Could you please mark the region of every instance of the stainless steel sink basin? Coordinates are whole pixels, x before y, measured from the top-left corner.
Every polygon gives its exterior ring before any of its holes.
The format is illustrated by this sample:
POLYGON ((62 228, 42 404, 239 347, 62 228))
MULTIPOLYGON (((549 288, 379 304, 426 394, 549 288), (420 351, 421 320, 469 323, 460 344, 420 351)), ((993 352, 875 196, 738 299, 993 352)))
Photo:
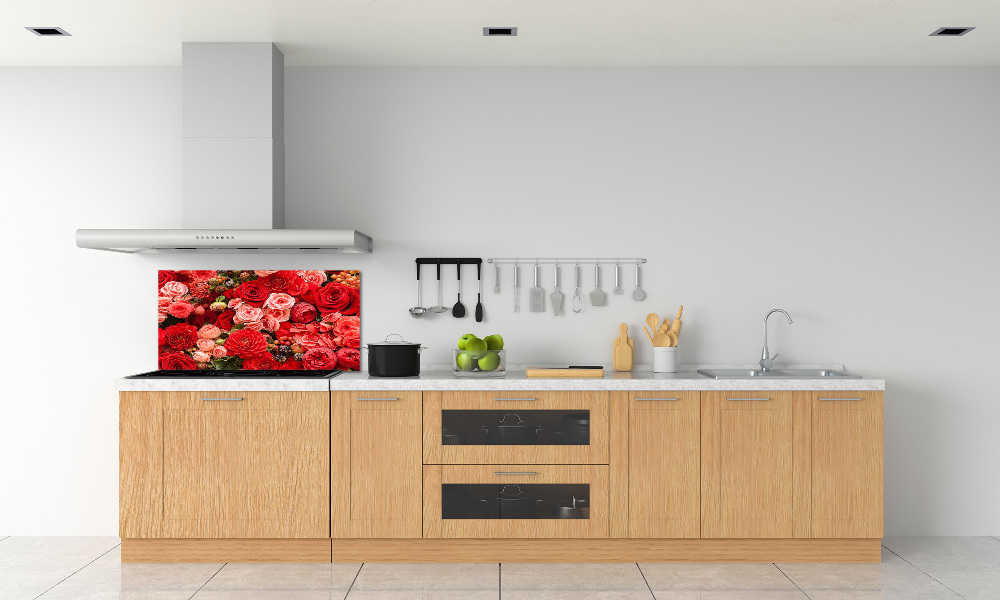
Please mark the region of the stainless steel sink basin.
POLYGON ((738 379, 753 378, 776 379, 824 379, 828 378, 849 379, 860 379, 862 376, 836 370, 810 369, 774 369, 769 371, 746 369, 699 369, 697 373, 715 379, 738 379))

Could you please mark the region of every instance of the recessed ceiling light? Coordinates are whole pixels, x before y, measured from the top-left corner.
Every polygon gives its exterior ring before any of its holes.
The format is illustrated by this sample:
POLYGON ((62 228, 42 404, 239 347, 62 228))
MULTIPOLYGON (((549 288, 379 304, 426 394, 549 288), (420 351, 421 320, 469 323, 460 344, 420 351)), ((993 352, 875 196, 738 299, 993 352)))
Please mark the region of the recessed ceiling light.
POLYGON ((483 36, 517 36, 518 27, 483 27, 483 36))
POLYGON ((976 28, 974 27, 942 27, 930 34, 930 36, 962 36, 976 28))
POLYGON ((71 34, 59 27, 25 27, 26 29, 39 36, 71 36, 71 34))

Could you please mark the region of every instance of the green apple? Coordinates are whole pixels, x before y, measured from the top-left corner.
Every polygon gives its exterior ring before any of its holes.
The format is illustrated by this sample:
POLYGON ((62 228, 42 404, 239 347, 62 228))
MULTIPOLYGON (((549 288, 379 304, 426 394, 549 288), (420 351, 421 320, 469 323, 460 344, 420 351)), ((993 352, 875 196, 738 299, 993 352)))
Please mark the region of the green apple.
POLYGON ((478 366, 483 371, 495 371, 500 365, 500 357, 498 352, 494 351, 488 351, 485 355, 478 359, 478 366))
POLYGON ((466 334, 461 336, 458 341, 457 346, 459 350, 467 350, 467 342, 472 339, 479 339, 473 334, 466 334))
POLYGON ((498 334, 492 334, 494 335, 489 335, 483 338, 487 345, 489 350, 502 350, 504 346, 504 342, 502 337, 498 334))
POLYGON ((466 344, 466 350, 472 358, 478 359, 485 355, 486 351, 488 350, 488 346, 486 342, 478 338, 473 338, 475 339, 468 340, 466 344))
POLYGON ((459 369, 466 371, 471 371, 475 369, 477 362, 468 352, 463 351, 456 354, 456 363, 459 369))

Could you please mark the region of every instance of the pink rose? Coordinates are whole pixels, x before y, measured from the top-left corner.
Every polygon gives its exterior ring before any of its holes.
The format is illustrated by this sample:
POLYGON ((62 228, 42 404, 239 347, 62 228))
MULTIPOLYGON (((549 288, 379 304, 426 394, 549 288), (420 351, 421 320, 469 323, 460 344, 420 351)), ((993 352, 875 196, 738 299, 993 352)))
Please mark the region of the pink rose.
POLYGON ((269 309, 265 309, 264 313, 271 316, 279 322, 279 323, 288 321, 291 313, 291 309, 279 310, 269 309))
POLYGON ((312 348, 319 347, 324 345, 320 336, 313 333, 302 333, 294 336, 295 343, 307 348, 312 348))
POLYGON ((295 303, 295 299, 290 295, 283 293, 271 293, 266 301, 265 300, 264 306, 275 310, 289 310, 295 303))
POLYGON ((261 323, 263 328, 269 331, 273 331, 277 330, 280 326, 280 322, 271 314, 265 314, 262 319, 261 323))
POLYGON ((199 338, 210 339, 215 339, 221 335, 221 329, 216 326, 212 324, 206 324, 199 329, 198 334, 199 338))
POLYGON ((222 358, 227 356, 227 351, 225 347, 216 345, 212 351, 212 356, 216 358, 222 358))
POLYGON ((249 330, 260 331, 265 327, 261 321, 252 321, 250 322, 244 323, 244 328, 249 330))
POLYGON ((163 323, 166 319, 166 314, 161 312, 161 313, 158 314, 158 323, 163 323))
POLYGON ((304 271, 299 273, 300 277, 309 284, 319 286, 327 281, 327 276, 324 271, 312 270, 310 271, 304 271))
POLYGON ((254 273, 259 277, 265 277, 272 274, 277 272, 277 270, 255 270, 254 273))
POLYGON ((163 285, 160 290, 161 294, 168 297, 175 298, 183 296, 188 293, 188 287, 183 283, 175 281, 170 281, 163 285))
POLYGON ((185 319, 193 312, 194 308, 189 302, 177 301, 170 304, 167 312, 172 316, 181 319, 185 319))
POLYGON ((321 316, 321 321, 331 325, 337 322, 341 318, 342 314, 339 312, 324 312, 321 316))
POLYGON ((192 354, 192 357, 196 362, 203 363, 209 362, 212 356, 208 353, 201 351, 197 351, 192 354))
POLYGON ((228 301, 227 307, 231 309, 236 309, 243 305, 244 301, 240 298, 234 298, 228 301))
POLYGON ((210 352, 217 346, 213 340, 204 338, 199 338, 196 343, 197 349, 206 352, 210 352))
POLYGON ((194 314, 199 316, 204 314, 205 313, 205 309, 203 306, 199 305, 194 308, 194 314))
POLYGON ((234 319, 237 323, 245 323, 259 321, 263 316, 263 310, 252 306, 248 304, 243 304, 236 311, 234 319))

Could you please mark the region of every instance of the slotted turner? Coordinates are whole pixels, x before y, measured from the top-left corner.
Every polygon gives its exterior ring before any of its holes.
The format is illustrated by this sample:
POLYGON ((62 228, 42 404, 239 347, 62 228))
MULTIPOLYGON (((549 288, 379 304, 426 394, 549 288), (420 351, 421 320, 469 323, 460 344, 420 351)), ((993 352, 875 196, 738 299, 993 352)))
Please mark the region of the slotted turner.
POLYGON ((560 291, 559 277, 560 273, 559 265, 557 263, 554 268, 554 291, 550 296, 553 312, 555 316, 559 316, 561 312, 564 299, 564 295, 560 291))
POLYGON ((591 302, 593 306, 604 306, 606 301, 606 294, 600 288, 600 263, 595 264, 595 288, 589 295, 591 302))
POLYGON ((529 291, 529 308, 530 312, 545 312, 545 300, 544 289, 540 287, 538 283, 539 271, 539 265, 535 264, 533 269, 534 273, 534 285, 529 291))

